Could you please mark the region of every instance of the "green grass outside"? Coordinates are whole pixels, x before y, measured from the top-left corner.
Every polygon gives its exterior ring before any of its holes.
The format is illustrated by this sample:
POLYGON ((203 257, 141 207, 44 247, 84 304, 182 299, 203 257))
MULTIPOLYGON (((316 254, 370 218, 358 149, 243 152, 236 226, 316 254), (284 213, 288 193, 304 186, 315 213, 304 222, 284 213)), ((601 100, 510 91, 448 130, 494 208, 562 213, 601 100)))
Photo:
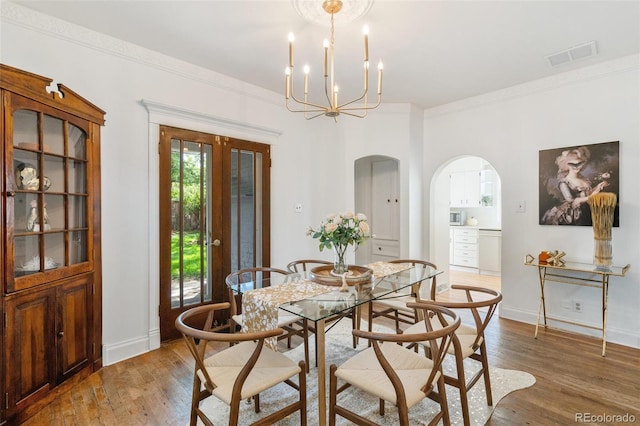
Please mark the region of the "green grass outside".
MULTIPOLYGON (((201 254, 204 258, 202 266, 206 268, 206 248, 201 252, 201 241, 199 241, 200 236, 199 232, 185 232, 183 244, 183 267, 184 279, 193 278, 199 278, 203 273, 201 270, 201 254)), ((171 237, 171 279, 175 280, 179 279, 180 263, 180 239, 178 233, 173 233, 171 237)))

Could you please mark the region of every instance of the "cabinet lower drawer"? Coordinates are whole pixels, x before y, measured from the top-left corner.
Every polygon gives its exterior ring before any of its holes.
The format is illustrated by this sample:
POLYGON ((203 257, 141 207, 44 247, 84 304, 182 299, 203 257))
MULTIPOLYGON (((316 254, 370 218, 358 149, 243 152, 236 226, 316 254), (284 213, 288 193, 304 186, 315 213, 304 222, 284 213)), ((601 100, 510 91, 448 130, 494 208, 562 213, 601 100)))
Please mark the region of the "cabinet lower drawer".
POLYGON ((458 255, 454 254, 453 263, 455 265, 477 268, 478 266, 478 257, 476 256, 470 256, 458 255))
POLYGON ((478 238, 477 236, 459 235, 455 235, 454 238, 454 242, 457 243, 477 244, 478 242, 478 238))
POLYGON ((475 250, 471 250, 455 249, 454 252, 454 257, 461 257, 478 258, 478 252, 475 250))
POLYGON ((478 245, 474 244, 464 243, 455 243, 454 246, 454 250, 463 250, 477 252, 478 250, 478 245))
POLYGON ((396 258, 399 256, 399 242, 396 240, 373 240, 372 254, 375 255, 386 256, 396 258))

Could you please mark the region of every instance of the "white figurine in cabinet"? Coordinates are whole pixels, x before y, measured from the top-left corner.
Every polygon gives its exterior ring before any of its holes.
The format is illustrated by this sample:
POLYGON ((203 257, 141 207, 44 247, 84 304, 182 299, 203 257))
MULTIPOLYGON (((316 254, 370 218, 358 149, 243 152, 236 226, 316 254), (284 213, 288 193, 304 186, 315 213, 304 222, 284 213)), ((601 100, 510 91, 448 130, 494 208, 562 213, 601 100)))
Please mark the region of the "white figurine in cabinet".
MULTIPOLYGON (((40 232, 40 225, 38 215, 38 204, 36 200, 32 200, 30 204, 31 208, 29 215, 27 219, 27 231, 32 232, 40 232)), ((50 230, 49 220, 45 202, 43 206, 43 223, 45 231, 50 230)))

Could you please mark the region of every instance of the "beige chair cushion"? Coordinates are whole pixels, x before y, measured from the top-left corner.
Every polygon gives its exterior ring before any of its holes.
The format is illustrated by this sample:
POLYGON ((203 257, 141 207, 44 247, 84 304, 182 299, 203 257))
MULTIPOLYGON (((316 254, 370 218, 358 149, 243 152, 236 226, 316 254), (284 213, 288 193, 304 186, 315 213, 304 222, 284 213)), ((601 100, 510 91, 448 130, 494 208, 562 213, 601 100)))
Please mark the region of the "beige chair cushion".
POLYGON ((410 313, 414 313, 413 309, 407 307, 407 303, 416 303, 416 298, 411 296, 407 296, 395 297, 383 298, 375 300, 374 304, 410 313))
MULTIPOLYGON (((382 368, 372 348, 368 348, 348 360, 335 371, 337 377, 375 396, 396 405, 396 394, 391 382, 382 368)), ((425 393, 420 390, 425 384, 431 371, 433 364, 431 360, 410 350, 391 342, 387 342, 380 346, 385 357, 389 362, 400 379, 404 387, 407 399, 407 407, 411 407, 426 397, 425 393)), ((440 373, 436 373, 434 383, 439 377, 440 373)))
MULTIPOLYGON (((466 358, 475 352, 473 345, 476 338, 476 328, 462 323, 454 333, 460 342, 463 357, 466 358)), ((426 333, 426 327, 424 321, 420 321, 406 329, 403 334, 416 333, 426 333)), ((432 323, 434 330, 438 330, 442 328, 440 323, 437 319, 432 321, 432 323)), ((452 343, 447 350, 448 354, 454 354, 455 349, 452 343)), ((479 345, 482 341, 482 337, 478 343, 479 345)))
MULTIPOLYGON (((226 403, 230 404, 234 382, 253 352, 257 343, 253 342, 243 342, 215 354, 208 358, 204 362, 206 369, 217 387, 212 390, 212 394, 226 403)), ((244 384, 241 395, 241 399, 246 399, 263 391, 299 373, 300 369, 296 363, 284 355, 270 349, 265 346, 262 350, 259 358, 244 384)), ((206 382, 203 373, 199 369, 198 374, 202 382, 206 382)))

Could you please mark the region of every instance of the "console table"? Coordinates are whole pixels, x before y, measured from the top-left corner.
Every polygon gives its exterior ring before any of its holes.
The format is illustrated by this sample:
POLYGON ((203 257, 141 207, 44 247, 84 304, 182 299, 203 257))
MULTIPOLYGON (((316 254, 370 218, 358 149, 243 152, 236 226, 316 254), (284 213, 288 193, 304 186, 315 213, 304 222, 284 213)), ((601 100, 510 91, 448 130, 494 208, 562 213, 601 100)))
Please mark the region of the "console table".
POLYGON ((572 262, 567 262, 562 265, 555 265, 540 261, 535 257, 528 254, 525 258, 525 265, 538 267, 541 295, 534 337, 537 338, 540 321, 541 311, 544 319, 544 327, 548 328, 547 320, 552 320, 588 328, 599 330, 602 332, 602 356, 606 356, 606 325, 607 313, 609 280, 611 276, 624 277, 630 266, 628 263, 625 267, 611 266, 605 269, 592 264, 572 262), (602 327, 596 327, 591 325, 548 316, 546 312, 545 299, 545 284, 548 282, 554 282, 582 286, 600 288, 602 291, 602 327))

